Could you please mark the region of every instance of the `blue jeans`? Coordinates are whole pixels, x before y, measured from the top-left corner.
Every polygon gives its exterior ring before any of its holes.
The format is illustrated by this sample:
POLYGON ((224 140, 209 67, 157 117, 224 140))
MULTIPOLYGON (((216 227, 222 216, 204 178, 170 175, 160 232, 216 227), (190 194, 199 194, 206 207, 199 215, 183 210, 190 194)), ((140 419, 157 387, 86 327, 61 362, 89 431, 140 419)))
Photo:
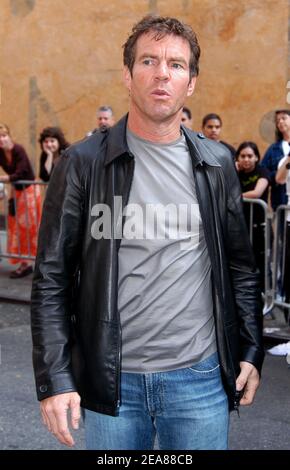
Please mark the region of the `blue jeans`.
POLYGON ((223 388, 217 354, 216 353, 192 367, 166 372, 142 374, 128 373, 121 373, 121 404, 118 417, 113 417, 88 410, 84 410, 84 414, 87 448, 97 450, 149 450, 154 448, 154 441, 157 436, 159 450, 166 450, 227 449, 229 416, 227 397, 223 388))

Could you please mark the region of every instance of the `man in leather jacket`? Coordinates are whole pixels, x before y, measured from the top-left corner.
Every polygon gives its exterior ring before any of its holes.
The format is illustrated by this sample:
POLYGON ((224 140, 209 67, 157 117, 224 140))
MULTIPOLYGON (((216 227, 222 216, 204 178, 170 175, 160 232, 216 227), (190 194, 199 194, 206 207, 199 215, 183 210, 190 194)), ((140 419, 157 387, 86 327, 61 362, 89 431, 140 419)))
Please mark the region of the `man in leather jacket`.
POLYGON ((86 135, 88 137, 95 133, 101 131, 99 130, 104 130, 113 126, 115 122, 113 111, 112 107, 107 105, 103 105, 98 108, 97 113, 97 127, 93 130, 88 132, 86 135))
POLYGON ((227 449, 229 410, 252 403, 257 388, 264 354, 262 343, 262 314, 259 281, 242 212, 240 189, 232 159, 227 149, 180 125, 182 109, 186 98, 193 93, 197 75, 200 51, 196 36, 190 27, 175 19, 149 16, 142 19, 134 28, 124 47, 124 80, 130 95, 129 113, 114 126, 73 145, 64 153, 50 181, 44 206, 32 293, 32 314, 33 358, 38 398, 44 423, 61 442, 69 446, 74 444, 66 412, 71 411, 70 422, 72 429, 78 429, 81 405, 84 412, 87 448, 92 449, 152 449, 156 433, 160 449, 227 449))

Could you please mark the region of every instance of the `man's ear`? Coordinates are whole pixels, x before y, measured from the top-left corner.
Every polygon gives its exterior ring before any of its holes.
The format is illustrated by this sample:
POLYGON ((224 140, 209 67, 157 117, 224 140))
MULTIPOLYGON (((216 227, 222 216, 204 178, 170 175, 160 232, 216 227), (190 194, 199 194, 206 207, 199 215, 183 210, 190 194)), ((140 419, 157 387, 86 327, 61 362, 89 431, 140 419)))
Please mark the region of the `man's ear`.
POLYGON ((195 75, 194 77, 192 77, 188 85, 187 96, 191 96, 193 93, 195 86, 197 78, 195 75))
POLYGON ((131 88, 131 79, 132 79, 130 70, 129 69, 126 65, 123 69, 123 78, 125 85, 128 89, 130 92, 131 88))

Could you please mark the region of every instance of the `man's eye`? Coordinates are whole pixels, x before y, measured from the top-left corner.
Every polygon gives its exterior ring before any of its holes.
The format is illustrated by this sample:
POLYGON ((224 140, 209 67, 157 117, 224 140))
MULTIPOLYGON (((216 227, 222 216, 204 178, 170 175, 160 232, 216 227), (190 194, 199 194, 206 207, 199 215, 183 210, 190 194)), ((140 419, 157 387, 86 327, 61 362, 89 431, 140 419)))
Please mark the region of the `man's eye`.
POLYGON ((146 65, 148 65, 152 64, 153 60, 152 62, 152 59, 146 59, 142 62, 146 65))
POLYGON ((174 68, 178 69, 182 69, 183 68, 181 64, 177 63, 173 63, 172 66, 174 68))

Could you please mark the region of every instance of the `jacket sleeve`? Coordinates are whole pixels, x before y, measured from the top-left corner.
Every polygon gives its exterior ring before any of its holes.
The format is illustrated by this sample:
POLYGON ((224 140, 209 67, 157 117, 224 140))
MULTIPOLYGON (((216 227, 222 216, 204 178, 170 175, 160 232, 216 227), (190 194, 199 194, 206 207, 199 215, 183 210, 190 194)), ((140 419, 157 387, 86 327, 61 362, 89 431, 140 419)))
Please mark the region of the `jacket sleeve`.
POLYGON ((226 180, 228 184, 228 195, 227 216, 228 220, 227 241, 227 252, 230 274, 235 300, 239 324, 241 347, 241 361, 246 361, 252 363, 260 373, 263 362, 264 353, 262 333, 263 323, 262 303, 259 271, 257 270, 253 252, 250 242, 244 216, 242 203, 240 186, 237 175, 233 168, 230 168, 232 162, 228 161, 226 172, 226 180))
POLYGON ((71 369, 71 354, 70 350, 71 336, 71 310, 70 312, 73 280, 79 264, 80 250, 82 234, 82 209, 84 201, 81 180, 81 163, 77 164, 79 157, 74 149, 70 148, 62 157, 53 174, 48 188, 43 210, 32 290, 31 307, 31 323, 33 346, 33 361, 38 399, 40 400, 56 394, 77 390, 76 388, 71 369))
POLYGON ((24 148, 18 144, 15 147, 15 153, 13 154, 16 161, 15 172, 11 174, 9 174, 9 178, 10 182, 14 182, 18 180, 23 180, 27 179, 28 175, 34 177, 28 156, 24 148))

